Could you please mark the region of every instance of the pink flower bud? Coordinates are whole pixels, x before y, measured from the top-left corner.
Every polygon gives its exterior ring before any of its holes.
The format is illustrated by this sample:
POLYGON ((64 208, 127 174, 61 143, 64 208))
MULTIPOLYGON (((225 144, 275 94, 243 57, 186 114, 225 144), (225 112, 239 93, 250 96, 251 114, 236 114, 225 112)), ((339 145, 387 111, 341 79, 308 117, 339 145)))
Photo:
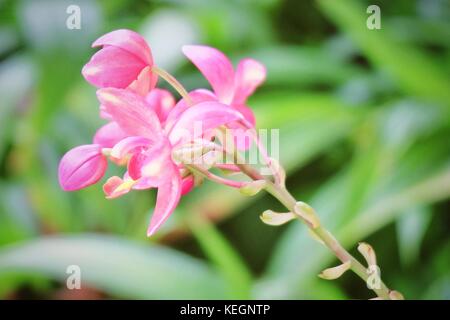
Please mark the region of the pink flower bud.
POLYGON ((92 144, 90 145, 85 145, 79 146, 68 151, 60 161, 58 173, 59 175, 59 182, 62 189, 66 191, 72 191, 81 189, 96 183, 104 174, 107 167, 107 162, 106 158, 102 153, 102 149, 100 145, 96 144, 92 144))

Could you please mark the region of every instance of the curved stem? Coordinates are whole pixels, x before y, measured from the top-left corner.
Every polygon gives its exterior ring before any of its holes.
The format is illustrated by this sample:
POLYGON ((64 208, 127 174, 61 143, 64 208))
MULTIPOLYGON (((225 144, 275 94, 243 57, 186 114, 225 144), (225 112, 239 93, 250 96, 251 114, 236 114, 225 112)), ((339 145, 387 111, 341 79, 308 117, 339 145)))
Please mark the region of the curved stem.
MULTIPOLYGON (((319 224, 315 227, 301 215, 299 215, 296 209, 297 201, 283 185, 275 183, 261 176, 256 169, 243 163, 239 163, 239 153, 235 151, 234 156, 235 164, 249 177, 254 180, 260 180, 264 179, 267 183, 265 189, 272 195, 309 228, 313 234, 319 238, 328 249, 343 263, 350 261, 350 269, 363 280, 367 283, 370 275, 365 267, 343 247, 335 237, 325 228, 319 224)), ((207 170, 197 166, 191 165, 185 165, 192 171, 202 175, 215 182, 237 188, 241 187, 240 182, 229 180, 213 174, 207 170)), ((390 300, 390 289, 380 280, 380 284, 378 288, 371 289, 376 293, 379 298, 390 300)))
POLYGON ((156 66, 152 66, 152 71, 170 84, 185 100, 188 105, 191 106, 193 105, 193 102, 187 91, 181 83, 174 77, 169 73, 166 71, 156 66))
POLYGON ((193 172, 202 175, 206 178, 217 183, 233 187, 234 188, 240 188, 245 185, 245 182, 241 182, 228 179, 219 176, 214 174, 207 170, 198 166, 194 165, 185 164, 186 167, 193 172))
MULTIPOLYGON (((334 236, 326 229, 320 225, 313 229, 308 222, 302 217, 297 214, 295 208, 297 201, 289 192, 285 187, 269 182, 268 182, 266 190, 282 203, 285 207, 296 215, 317 237, 323 241, 323 242, 342 263, 349 261, 351 262, 351 270, 367 283, 369 275, 365 267, 344 248, 342 246, 334 236)), ((379 288, 374 288, 373 291, 381 298, 390 300, 390 290, 381 280, 379 288)))
POLYGON ((269 156, 265 147, 262 143, 257 134, 256 129, 253 129, 252 132, 253 138, 256 145, 260 153, 263 157, 264 160, 271 171, 273 176, 276 183, 281 183, 279 172, 278 171, 274 169, 272 160, 269 156))

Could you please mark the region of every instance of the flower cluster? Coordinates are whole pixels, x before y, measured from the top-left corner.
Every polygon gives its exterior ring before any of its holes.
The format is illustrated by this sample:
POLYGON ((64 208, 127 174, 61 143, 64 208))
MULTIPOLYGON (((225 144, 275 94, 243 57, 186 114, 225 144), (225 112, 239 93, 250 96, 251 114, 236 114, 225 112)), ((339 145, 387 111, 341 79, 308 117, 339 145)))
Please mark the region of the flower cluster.
MULTIPOLYGON (((242 128, 254 128, 255 118, 252 111, 246 104, 246 100, 265 79, 266 71, 262 64, 252 59, 241 60, 235 70, 227 57, 216 49, 205 46, 183 46, 183 53, 201 72, 209 82, 213 90, 197 89, 185 94, 176 80, 154 64, 150 48, 142 36, 130 30, 116 30, 101 37, 94 42, 92 47, 101 47, 84 67, 82 73, 88 82, 98 88, 97 95, 100 105, 100 116, 108 122, 95 133, 92 144, 79 146, 67 152, 59 164, 59 181, 62 188, 67 191, 78 190, 98 182, 104 175, 109 161, 126 168, 124 175, 110 177, 103 186, 104 193, 109 199, 118 197, 132 190, 157 188, 157 200, 148 230, 148 235, 152 235, 171 214, 184 194, 188 193, 195 185, 193 171, 173 155, 184 146, 195 143, 205 146, 212 143, 217 128, 225 126, 237 135, 242 128), (184 96, 177 102, 169 91, 155 87, 159 76, 169 81, 184 96), (201 130, 196 130, 197 123, 201 123, 201 130)), ((247 139, 238 139, 237 148, 244 149, 249 147, 247 139)), ((241 184, 218 179, 216 180, 234 186, 241 184)))

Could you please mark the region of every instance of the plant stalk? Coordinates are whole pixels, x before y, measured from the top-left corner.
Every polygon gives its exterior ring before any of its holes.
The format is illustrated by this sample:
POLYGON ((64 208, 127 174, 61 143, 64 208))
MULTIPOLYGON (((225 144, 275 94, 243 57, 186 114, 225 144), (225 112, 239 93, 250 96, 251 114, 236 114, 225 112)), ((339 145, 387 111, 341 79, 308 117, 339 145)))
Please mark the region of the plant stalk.
POLYGON ((156 74, 162 78, 167 82, 179 93, 189 106, 193 106, 193 101, 184 87, 176 78, 166 71, 156 66, 152 66, 152 71, 156 74))
MULTIPOLYGON (((286 188, 268 181, 266 190, 284 205, 287 209, 295 214, 318 238, 322 240, 326 247, 343 263, 350 261, 351 263, 351 270, 367 283, 367 281, 370 275, 365 267, 344 248, 342 246, 336 238, 326 229, 320 225, 313 229, 308 222, 302 217, 297 214, 295 208, 297 201, 289 192, 286 188)), ((380 287, 371 289, 377 294, 377 296, 383 299, 390 300, 390 295, 389 297, 390 289, 380 280, 380 287)))

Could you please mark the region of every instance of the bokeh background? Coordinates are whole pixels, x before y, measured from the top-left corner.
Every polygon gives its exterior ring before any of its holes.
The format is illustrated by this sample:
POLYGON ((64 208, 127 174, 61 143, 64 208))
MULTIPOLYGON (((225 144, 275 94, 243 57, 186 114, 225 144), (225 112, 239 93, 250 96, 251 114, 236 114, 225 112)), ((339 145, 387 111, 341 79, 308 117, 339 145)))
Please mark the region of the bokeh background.
MULTIPOLYGON (((323 0, 313 1, 251 0, 81 1, 23 1, 1 0, 0 5, 0 297, 4 299, 39 298, 61 299, 80 298, 92 299, 113 298, 160 299, 198 298, 337 299, 374 297, 362 281, 350 272, 332 283, 318 278, 319 271, 338 262, 321 246, 308 237, 307 229, 296 221, 277 229, 260 223, 259 216, 265 209, 283 209, 266 194, 246 199, 236 191, 207 182, 182 200, 181 205, 156 236, 149 239, 144 235, 155 196, 153 191, 134 192, 112 202, 104 199, 100 184, 72 194, 61 191, 57 182, 57 165, 64 152, 77 145, 88 143, 100 124, 95 89, 83 80, 80 71, 94 51, 89 45, 102 34, 121 27, 140 31, 151 44, 157 64, 175 74, 188 89, 208 86, 198 71, 183 58, 180 49, 183 44, 200 43, 218 47, 236 62, 246 55, 261 60, 268 68, 268 80, 248 102, 255 110, 260 128, 280 128, 281 160, 288 170, 288 186, 298 199, 312 203, 324 223, 356 255, 357 241, 370 242, 376 251, 384 281, 410 299, 450 299, 450 50, 450 2, 445 0, 401 0, 393 1, 323 0), (66 289, 67 266, 76 265, 81 267, 82 290, 66 289), (367 30, 367 5, 380 5, 382 30, 367 30), (81 8, 81 30, 68 30, 66 8, 73 3, 81 8)), ((109 174, 121 172, 111 167, 109 174)))

